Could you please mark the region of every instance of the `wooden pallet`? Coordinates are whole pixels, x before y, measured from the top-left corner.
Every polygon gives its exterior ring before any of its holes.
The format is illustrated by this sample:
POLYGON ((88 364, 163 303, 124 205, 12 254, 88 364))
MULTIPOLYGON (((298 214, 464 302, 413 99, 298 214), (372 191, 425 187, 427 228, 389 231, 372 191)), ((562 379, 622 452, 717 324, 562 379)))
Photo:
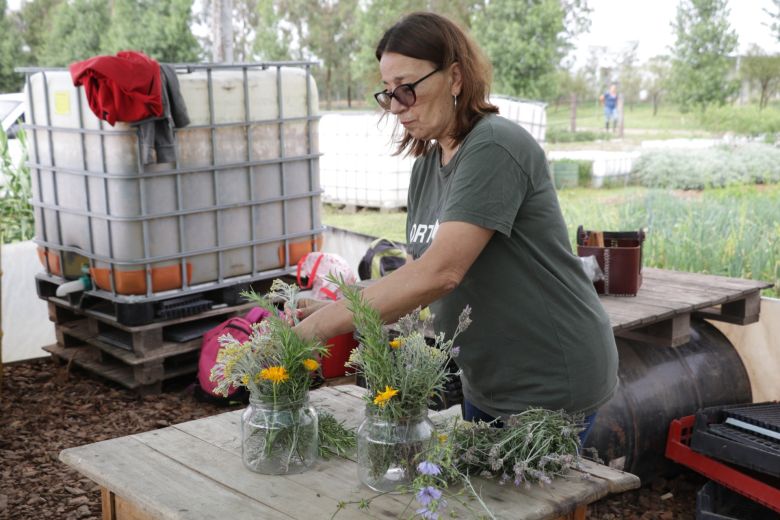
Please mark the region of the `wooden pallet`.
POLYGON ((179 376, 196 373, 203 332, 230 317, 246 312, 253 304, 246 304, 215 309, 195 315, 141 326, 129 326, 121 324, 112 316, 93 309, 87 310, 78 309, 65 300, 51 297, 49 301, 49 318, 54 322, 57 343, 43 348, 57 360, 77 365, 92 373, 144 394, 161 392, 163 381, 179 376), (196 336, 184 341, 175 341, 170 338, 180 332, 181 327, 194 327, 196 336))
MULTIPOLYGON (((74 293, 65 298, 56 298, 56 290, 66 280, 40 272, 35 279, 37 293, 40 298, 49 301, 69 302, 74 307, 93 310, 101 314, 113 317, 114 321, 129 326, 152 325, 161 321, 183 317, 200 316, 208 307, 234 307, 246 301, 242 295, 243 291, 253 291, 259 294, 266 294, 270 288, 273 279, 264 279, 252 281, 236 281, 229 285, 216 287, 211 284, 203 284, 200 288, 200 292, 180 293, 173 291, 167 298, 155 299, 147 299, 143 297, 123 296, 125 300, 117 301, 112 300, 108 292, 96 290, 74 293)), ((279 278, 289 283, 295 283, 295 279, 283 272, 274 278, 279 278)))
POLYGON ((643 273, 643 282, 636 297, 601 296, 600 299, 608 314, 616 336, 674 348, 690 341, 690 319, 695 317, 740 324, 750 324, 759 320, 760 291, 773 285, 769 283, 759 281, 649 268, 644 268, 643 273))

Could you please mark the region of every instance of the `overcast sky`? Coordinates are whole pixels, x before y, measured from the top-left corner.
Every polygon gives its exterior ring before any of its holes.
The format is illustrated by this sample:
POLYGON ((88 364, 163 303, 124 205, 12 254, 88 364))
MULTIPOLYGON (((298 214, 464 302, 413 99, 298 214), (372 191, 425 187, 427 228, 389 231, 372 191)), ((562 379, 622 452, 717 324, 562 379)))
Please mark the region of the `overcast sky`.
MULTIPOLYGON (((638 53, 641 61, 660 54, 670 54, 668 47, 673 44, 675 38, 671 24, 675 17, 678 0, 589 0, 589 4, 592 8, 591 19, 591 27, 589 33, 580 36, 576 42, 578 63, 583 63, 587 56, 591 46, 606 46, 616 50, 622 48, 630 41, 639 41, 638 53)), ((757 44, 769 53, 780 53, 780 45, 774 37, 766 24, 770 23, 770 18, 763 9, 772 9, 772 0, 730 0, 730 25, 738 32, 740 53, 745 53, 752 43, 757 44)))

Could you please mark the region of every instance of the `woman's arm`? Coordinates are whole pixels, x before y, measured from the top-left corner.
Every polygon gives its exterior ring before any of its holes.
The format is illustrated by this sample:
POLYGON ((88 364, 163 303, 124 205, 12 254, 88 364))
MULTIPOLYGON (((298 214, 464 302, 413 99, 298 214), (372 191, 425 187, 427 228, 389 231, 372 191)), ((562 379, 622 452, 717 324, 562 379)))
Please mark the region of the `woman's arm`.
MULTIPOLYGON (((426 306, 456 288, 493 235, 494 230, 463 222, 445 222, 440 225, 429 248, 420 258, 405 265, 381 279, 363 291, 364 297, 379 311, 383 321, 391 323, 420 306, 426 306)), ((326 340, 334 336, 354 330, 352 317, 344 300, 325 305, 297 325, 294 330, 304 338, 316 338, 326 340)))

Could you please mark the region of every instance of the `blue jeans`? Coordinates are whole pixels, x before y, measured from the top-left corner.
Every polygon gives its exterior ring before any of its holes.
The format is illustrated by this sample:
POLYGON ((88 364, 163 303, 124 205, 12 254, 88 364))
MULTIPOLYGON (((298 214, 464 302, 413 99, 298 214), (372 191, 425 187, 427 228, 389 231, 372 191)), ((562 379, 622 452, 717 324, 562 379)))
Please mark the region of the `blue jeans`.
MULTIPOLYGON (((469 401, 464 399, 461 407, 464 420, 472 422, 482 421, 485 422, 490 422, 496 419, 495 418, 484 412, 469 401)), ((584 429, 579 434, 581 445, 584 445, 588 435, 592 429, 596 416, 596 412, 586 417, 583 422, 584 429)), ((494 423, 494 427, 503 428, 503 422, 499 420, 494 423)))

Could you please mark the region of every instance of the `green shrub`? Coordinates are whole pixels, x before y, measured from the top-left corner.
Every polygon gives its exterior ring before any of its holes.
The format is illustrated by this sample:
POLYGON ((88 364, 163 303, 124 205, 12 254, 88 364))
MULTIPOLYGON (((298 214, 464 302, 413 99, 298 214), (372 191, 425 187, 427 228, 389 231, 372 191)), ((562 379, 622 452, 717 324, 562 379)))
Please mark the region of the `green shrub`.
POLYGON ((709 107, 706 112, 699 114, 699 118, 703 128, 715 132, 732 132, 744 135, 756 135, 780 132, 780 111, 770 108, 759 111, 757 105, 739 106, 733 106, 728 105, 721 107, 709 107))
POLYGON ((592 174, 593 166, 593 161, 584 160, 580 160, 575 162, 577 162, 579 166, 578 177, 578 185, 582 187, 590 187, 592 184, 593 172, 592 174))
POLYGON ((571 132, 567 130, 558 129, 553 127, 549 127, 546 132, 546 142, 552 143, 589 142, 587 141, 607 140, 611 139, 612 135, 606 132, 584 131, 571 132))
POLYGON ((19 164, 13 164, 10 154, 6 133, 0 130, 0 171, 5 182, 0 188, 0 242, 7 243, 32 239, 34 232, 34 225, 33 210, 30 201, 32 194, 29 168, 24 164, 27 158, 26 135, 21 129, 16 136, 20 141, 23 152, 19 164))
POLYGON ((766 184, 780 182, 780 149, 766 144, 753 143, 739 146, 720 146, 703 150, 677 150, 655 151, 643 154, 634 166, 632 177, 638 184, 646 187, 680 189, 698 189, 733 186, 743 184, 766 184))

